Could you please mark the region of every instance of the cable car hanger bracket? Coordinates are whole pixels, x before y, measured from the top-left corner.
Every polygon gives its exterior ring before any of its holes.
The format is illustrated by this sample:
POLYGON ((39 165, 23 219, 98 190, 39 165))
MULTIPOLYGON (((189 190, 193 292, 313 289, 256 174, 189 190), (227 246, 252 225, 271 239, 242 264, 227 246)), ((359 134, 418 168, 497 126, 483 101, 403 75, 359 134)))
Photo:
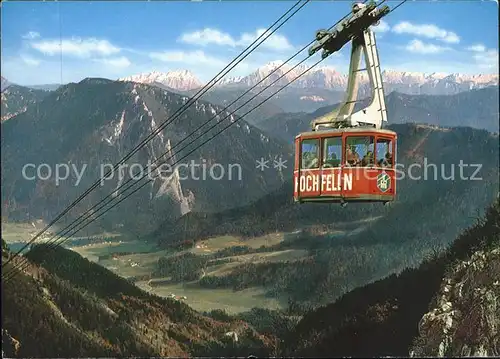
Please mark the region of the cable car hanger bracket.
POLYGON ((356 2, 352 7, 352 14, 331 31, 319 30, 316 34, 316 42, 309 49, 310 56, 321 50, 323 59, 338 51, 351 40, 352 46, 347 89, 345 99, 335 110, 312 121, 311 127, 314 132, 322 127, 333 128, 342 128, 365 127, 380 129, 387 118, 381 72, 374 33, 369 27, 379 23, 380 19, 390 12, 390 8, 386 6, 378 8, 376 2, 372 1, 366 4, 356 2), (354 113, 353 112, 357 100, 359 84, 359 75, 360 71, 367 71, 371 89, 371 101, 368 106, 354 113), (360 69, 361 51, 363 51, 366 67, 360 69))

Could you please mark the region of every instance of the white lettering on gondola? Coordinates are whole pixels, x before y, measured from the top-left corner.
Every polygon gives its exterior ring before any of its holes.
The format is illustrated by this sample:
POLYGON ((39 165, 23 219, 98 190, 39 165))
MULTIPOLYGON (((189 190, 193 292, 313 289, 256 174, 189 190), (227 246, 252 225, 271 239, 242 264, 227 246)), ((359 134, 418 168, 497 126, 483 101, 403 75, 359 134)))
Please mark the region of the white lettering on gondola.
POLYGON ((345 191, 352 191, 352 174, 344 174, 342 178, 340 173, 332 173, 330 174, 323 174, 320 181, 320 175, 318 174, 314 175, 310 174, 300 176, 295 178, 295 192, 299 191, 302 192, 316 192, 320 191, 320 183, 321 181, 321 192, 332 192, 341 191, 341 189, 345 191))
POLYGON ((299 187, 300 188, 300 192, 312 192, 319 191, 319 175, 302 175, 301 177, 300 175, 300 180, 296 179, 295 188, 299 187), (299 181, 298 183, 296 182, 299 181))
POLYGON ((344 190, 352 191, 352 174, 344 174, 344 190))

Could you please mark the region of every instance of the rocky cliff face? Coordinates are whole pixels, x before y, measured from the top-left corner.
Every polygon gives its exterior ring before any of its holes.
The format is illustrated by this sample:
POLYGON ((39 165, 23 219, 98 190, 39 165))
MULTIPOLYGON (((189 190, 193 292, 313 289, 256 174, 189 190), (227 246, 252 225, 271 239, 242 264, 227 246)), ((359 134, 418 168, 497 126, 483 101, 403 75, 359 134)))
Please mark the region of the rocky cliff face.
POLYGON ((500 247, 489 251, 476 251, 469 260, 460 262, 451 268, 445 276, 438 295, 431 307, 431 311, 425 314, 419 324, 419 336, 411 353, 412 356, 437 356, 441 357, 460 356, 500 356, 500 247))
MULTIPOLYGON (((306 313, 285 341, 284 356, 317 357, 405 357, 409 355, 415 357, 499 356, 500 352, 500 337, 499 333, 500 317, 499 309, 500 293, 499 289, 500 267, 500 202, 498 198, 487 210, 483 218, 461 233, 455 241, 442 253, 437 249, 416 268, 406 269, 400 273, 355 289, 345 294, 335 302, 306 313)), ((394 228, 408 226, 407 222, 400 220, 403 225, 389 227, 392 234, 387 236, 394 246, 402 237, 394 228)), ((441 220, 446 223, 449 214, 442 209, 441 220)), ((428 229, 429 221, 424 220, 419 223, 428 229)), ((372 248, 376 243, 365 233, 372 248)), ((430 249, 437 243, 435 239, 427 244, 430 249)), ((461 207, 454 205, 453 211, 461 207)), ((427 240, 421 235, 420 241, 427 240)))
POLYGON ((37 102, 42 100, 49 93, 48 91, 32 89, 26 87, 9 84, 2 79, 1 102, 1 122, 5 121, 17 115, 26 111, 28 107, 33 105, 37 102))
POLYGON ((3 329, 2 330, 2 358, 6 357, 10 357, 17 356, 19 352, 20 346, 20 342, 16 339, 11 336, 7 330, 3 329))
POLYGON ((0 85, 1 92, 2 92, 7 89, 10 85, 10 84, 7 79, 2 76, 0 76, 0 81, 1 87, 0 85))

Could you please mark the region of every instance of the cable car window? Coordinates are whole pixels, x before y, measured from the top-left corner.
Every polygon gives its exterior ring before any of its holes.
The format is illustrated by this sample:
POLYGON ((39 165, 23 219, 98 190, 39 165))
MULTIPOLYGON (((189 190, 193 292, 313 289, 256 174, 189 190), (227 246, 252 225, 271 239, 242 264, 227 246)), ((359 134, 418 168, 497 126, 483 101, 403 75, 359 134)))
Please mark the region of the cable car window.
POLYGON ((374 165, 374 136, 348 136, 346 139, 346 154, 345 161, 346 165, 351 166, 370 166, 374 165))
POLYGON ((323 167, 328 168, 339 167, 341 163, 342 149, 342 139, 340 136, 338 137, 325 138, 323 145, 324 146, 323 151, 323 167))
POLYGON ((376 153, 376 157, 377 165, 381 167, 393 167, 393 149, 392 140, 390 139, 378 138, 377 140, 376 153))
POLYGON ((301 169, 311 169, 319 167, 319 139, 307 139, 302 141, 301 146, 301 152, 302 156, 301 161, 301 169))

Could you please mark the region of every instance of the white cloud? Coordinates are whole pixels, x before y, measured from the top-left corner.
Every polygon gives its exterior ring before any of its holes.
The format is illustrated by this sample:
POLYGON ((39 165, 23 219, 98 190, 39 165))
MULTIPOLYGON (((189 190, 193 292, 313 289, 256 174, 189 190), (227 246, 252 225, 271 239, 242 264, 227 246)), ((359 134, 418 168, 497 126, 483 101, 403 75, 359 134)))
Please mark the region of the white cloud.
POLYGON ((47 55, 53 56, 59 54, 62 50, 63 54, 83 58, 87 58, 94 55, 107 56, 120 52, 120 48, 112 44, 107 40, 92 38, 80 39, 82 38, 76 38, 59 40, 55 39, 51 40, 44 40, 31 43, 31 47, 47 55))
POLYGON ((440 40, 444 42, 451 43, 459 43, 460 39, 456 33, 439 28, 435 25, 429 24, 421 24, 419 25, 404 21, 399 23, 392 28, 392 31, 399 34, 409 34, 440 40))
POLYGON ((484 52, 486 51, 486 47, 484 45, 480 44, 475 44, 477 45, 474 45, 467 47, 467 50, 475 52, 484 52))
POLYGON ((172 50, 174 51, 153 52, 149 54, 150 58, 164 62, 181 63, 192 65, 199 65, 218 66, 226 64, 226 61, 216 58, 206 54, 202 51, 190 51, 172 50))
POLYGON ((21 60, 27 65, 30 66, 37 66, 40 64, 40 60, 34 58, 28 55, 20 55, 21 60))
MULTIPOLYGON (((214 45, 236 47, 243 47, 249 45, 260 36, 266 32, 266 29, 258 29, 252 33, 242 33, 239 38, 233 38, 230 34, 222 32, 216 29, 206 28, 205 29, 183 34, 179 37, 178 41, 184 43, 201 46, 214 45)), ((264 41, 261 46, 270 49, 281 51, 293 49, 293 47, 285 36, 274 33, 264 41)), ((269 35, 267 32, 261 39, 269 35)))
POLYGON ((40 34, 38 32, 30 31, 29 32, 23 35, 22 34, 22 38, 28 40, 32 40, 40 37, 40 34))
POLYGON ((488 49, 483 52, 474 54, 473 58, 474 58, 477 64, 483 69, 498 69, 498 50, 492 49, 488 49))
POLYGON ((382 33, 386 32, 390 30, 390 27, 386 21, 380 20, 379 24, 377 26, 373 26, 372 28, 374 32, 378 33, 382 33))
POLYGON ((432 44, 425 43, 419 40, 415 39, 414 40, 410 41, 405 48, 409 51, 413 53, 426 54, 435 54, 440 53, 447 50, 451 49, 447 47, 444 47, 432 44))
POLYGON ((473 44, 465 49, 474 53, 473 58, 478 66, 483 69, 488 69, 490 70, 498 68, 498 50, 494 49, 488 49, 485 45, 481 44, 473 44))
MULTIPOLYGON (((270 37, 266 39, 262 46, 273 50, 280 51, 284 51, 293 49, 293 47, 285 36, 279 34, 274 33, 270 37)), ((253 33, 243 33, 238 43, 243 44, 240 46, 247 46, 249 45, 260 36, 266 32, 266 29, 258 29, 253 33)), ((268 33, 262 37, 268 36, 268 33)))
POLYGON ((225 45, 233 47, 236 46, 236 41, 228 34, 215 29, 205 28, 205 29, 188 33, 183 34, 179 37, 178 41, 189 44, 197 45, 202 46, 206 46, 211 44, 220 45, 225 45))
POLYGON ((127 57, 122 56, 120 57, 105 58, 99 59, 95 59, 93 60, 104 64, 111 67, 120 68, 124 68, 128 67, 132 64, 131 63, 127 57))

